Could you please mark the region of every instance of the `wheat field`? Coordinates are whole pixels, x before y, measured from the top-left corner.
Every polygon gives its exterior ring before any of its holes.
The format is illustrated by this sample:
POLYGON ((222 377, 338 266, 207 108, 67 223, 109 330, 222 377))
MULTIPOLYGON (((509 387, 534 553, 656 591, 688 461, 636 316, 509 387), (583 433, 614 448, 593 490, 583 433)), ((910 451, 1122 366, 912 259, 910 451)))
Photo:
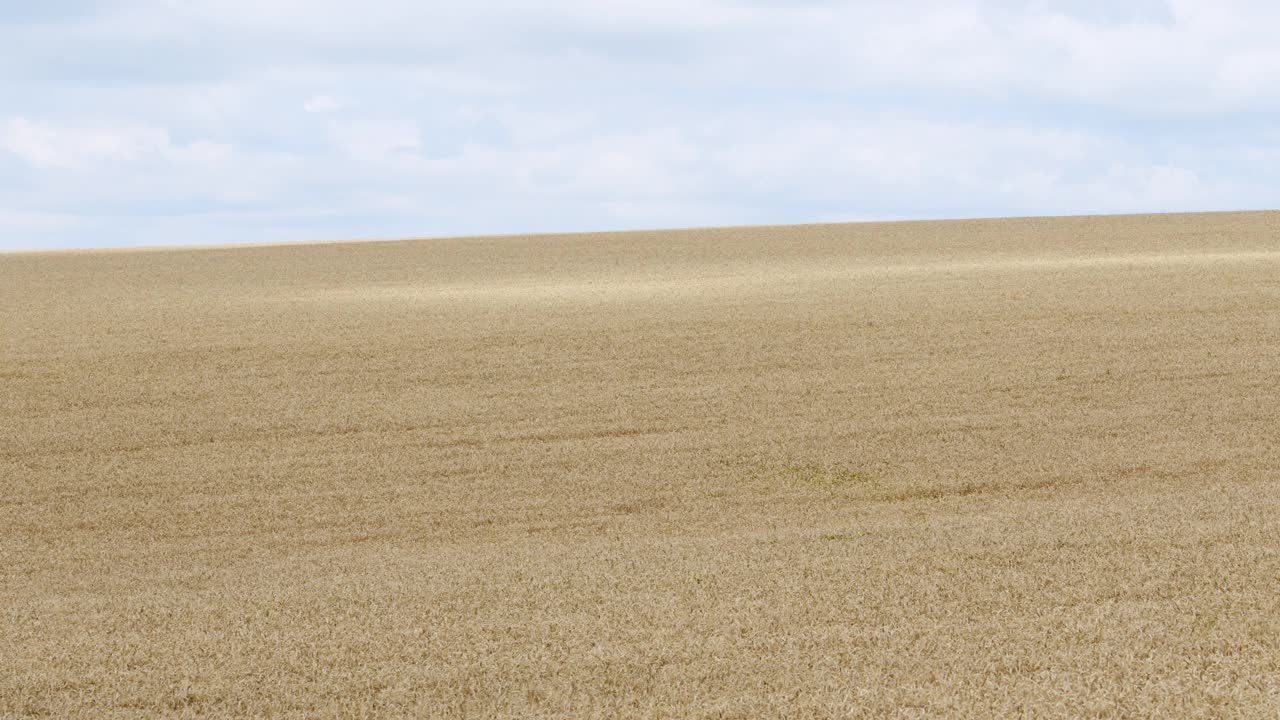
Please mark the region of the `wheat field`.
POLYGON ((441 718, 1280 717, 1280 212, 817 225, 210 248, 0 254, 0 718, 437 717, 441 718))

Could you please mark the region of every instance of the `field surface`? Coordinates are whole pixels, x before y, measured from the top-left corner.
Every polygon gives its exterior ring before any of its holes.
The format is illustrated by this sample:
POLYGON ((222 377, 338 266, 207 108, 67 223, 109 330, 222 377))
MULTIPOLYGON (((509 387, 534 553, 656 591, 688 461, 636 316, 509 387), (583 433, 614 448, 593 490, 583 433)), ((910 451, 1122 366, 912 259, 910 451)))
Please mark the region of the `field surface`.
POLYGON ((0 717, 621 717, 633 718, 1022 717, 1280 717, 1280 212, 739 228, 585 235, 0 255, 0 717))

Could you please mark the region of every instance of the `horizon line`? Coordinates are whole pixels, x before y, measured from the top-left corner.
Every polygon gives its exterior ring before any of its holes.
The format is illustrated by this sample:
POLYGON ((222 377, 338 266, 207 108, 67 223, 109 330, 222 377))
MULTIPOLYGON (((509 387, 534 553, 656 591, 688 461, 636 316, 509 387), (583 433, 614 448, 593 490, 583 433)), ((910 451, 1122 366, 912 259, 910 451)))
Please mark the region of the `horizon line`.
POLYGON ((284 240, 255 242, 204 243, 159 245, 135 245, 10 249, 0 249, 0 256, 25 254, 196 251, 314 246, 322 245, 391 243, 456 240, 507 239, 535 239, 651 233, 676 233, 700 230, 723 230, 851 225, 886 225, 1009 221, 1087 219, 1192 215, 1256 214, 1280 212, 1278 207, 1222 210, 1133 212, 1119 213, 1079 213, 1036 215, 986 216, 931 218, 902 218, 871 220, 843 220, 810 222, 648 227, 593 230, 490 233, 474 233, 414 236, 284 240))

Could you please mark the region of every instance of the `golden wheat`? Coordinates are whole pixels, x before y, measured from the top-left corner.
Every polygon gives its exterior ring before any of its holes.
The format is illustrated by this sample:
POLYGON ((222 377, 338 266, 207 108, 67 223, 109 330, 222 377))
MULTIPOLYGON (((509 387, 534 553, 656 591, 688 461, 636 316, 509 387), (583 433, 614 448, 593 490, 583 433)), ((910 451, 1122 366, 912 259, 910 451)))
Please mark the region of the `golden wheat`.
POLYGON ((0 255, 0 717, 147 717, 1278 717, 1280 684, 1280 212, 805 226, 254 247, 0 255))

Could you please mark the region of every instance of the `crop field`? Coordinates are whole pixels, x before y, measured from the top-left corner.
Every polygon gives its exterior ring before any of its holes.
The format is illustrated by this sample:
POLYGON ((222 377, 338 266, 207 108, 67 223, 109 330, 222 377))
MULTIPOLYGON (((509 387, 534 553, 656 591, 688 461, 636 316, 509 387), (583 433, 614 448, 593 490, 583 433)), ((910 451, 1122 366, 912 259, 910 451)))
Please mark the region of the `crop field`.
POLYGON ((166 718, 563 717, 567 718, 1280 717, 1280 212, 790 226, 241 247, 0 254, 0 717, 166 718))

